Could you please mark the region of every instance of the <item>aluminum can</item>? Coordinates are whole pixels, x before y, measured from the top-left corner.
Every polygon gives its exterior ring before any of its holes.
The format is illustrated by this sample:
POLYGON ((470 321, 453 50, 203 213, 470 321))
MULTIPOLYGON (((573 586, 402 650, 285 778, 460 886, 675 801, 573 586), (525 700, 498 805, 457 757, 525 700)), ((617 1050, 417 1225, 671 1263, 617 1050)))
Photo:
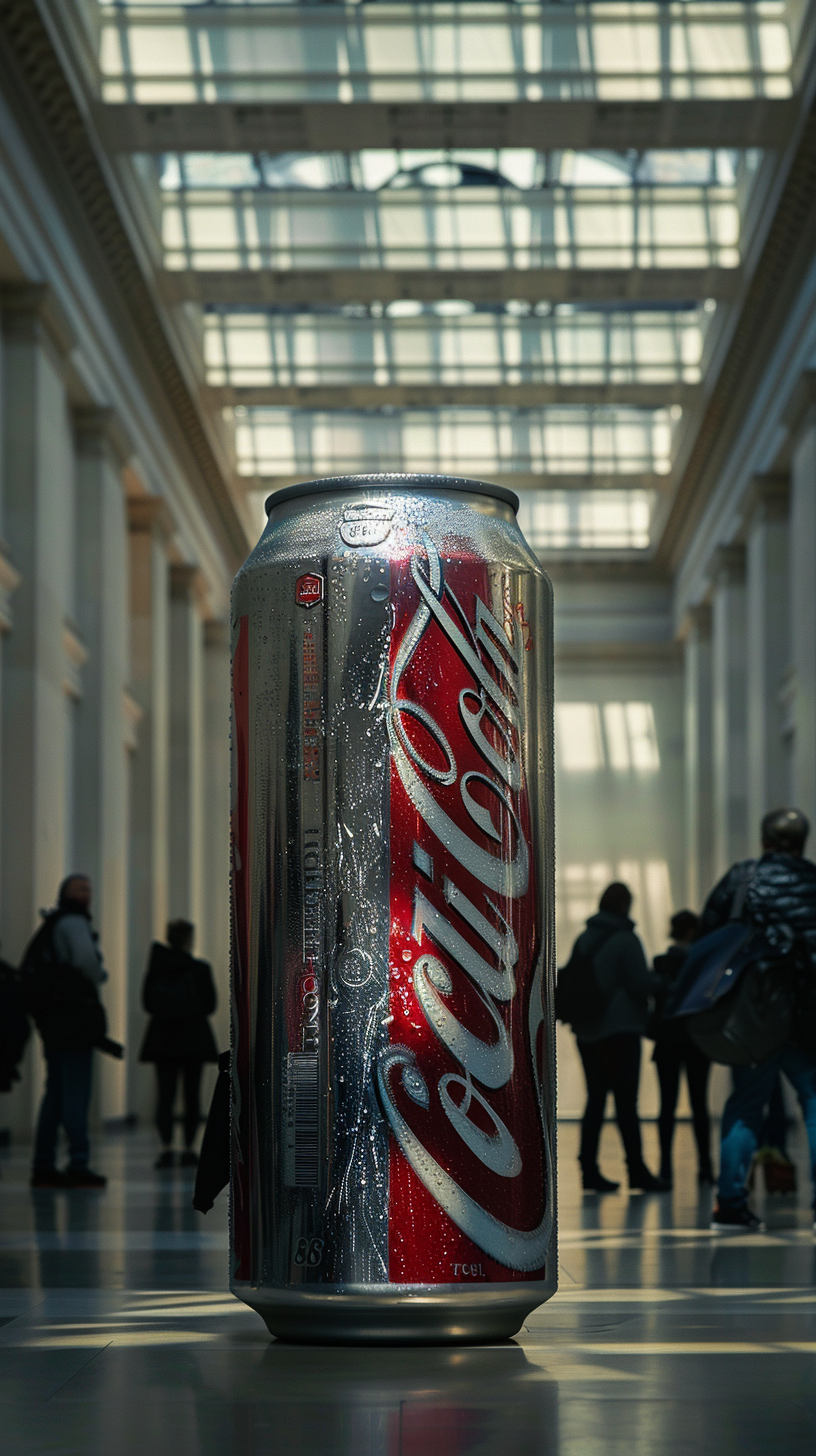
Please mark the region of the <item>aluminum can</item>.
POLYGON ((556 1287, 555 1078, 553 1015, 552 593, 548 578, 517 527, 517 497, 490 484, 442 476, 374 475, 321 480, 283 489, 270 498, 265 533, 235 580, 233 602, 231 1287, 280 1338, 308 1341, 477 1342, 507 1338, 556 1287))

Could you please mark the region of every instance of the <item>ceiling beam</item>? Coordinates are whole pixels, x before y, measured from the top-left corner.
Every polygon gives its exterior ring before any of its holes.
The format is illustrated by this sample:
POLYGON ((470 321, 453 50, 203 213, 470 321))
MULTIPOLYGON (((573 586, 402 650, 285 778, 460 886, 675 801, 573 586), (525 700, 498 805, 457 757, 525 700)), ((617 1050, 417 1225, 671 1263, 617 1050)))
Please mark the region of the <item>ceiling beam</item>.
POLYGON ((708 98, 623 101, 565 100, 436 103, 328 102, 242 103, 222 101, 164 104, 135 103, 98 103, 94 109, 95 124, 105 145, 114 152, 352 152, 362 149, 406 149, 534 147, 540 151, 602 149, 619 151, 635 148, 780 147, 792 133, 799 107, 798 98, 708 98))
MULTIPOLYGON (((540 491, 629 490, 637 489, 667 492, 671 477, 648 472, 627 474, 547 474, 539 472, 491 472, 479 474, 475 477, 504 488, 519 492, 540 491)), ((296 474, 280 475, 257 475, 238 477, 239 481, 249 492, 269 494, 293 484, 320 477, 320 472, 306 470, 296 474)), ((405 465, 398 462, 383 466, 380 462, 364 468, 342 471, 346 474, 389 472, 405 473, 405 465)), ((458 471, 458 475, 473 478, 473 472, 458 471)), ((440 473, 436 470, 427 473, 440 473)))
POLYGON ((545 383, 445 385, 439 383, 378 385, 370 383, 300 386, 294 385, 210 386, 204 390, 214 406, 283 407, 316 410, 398 408, 432 409, 445 406, 534 409, 549 405, 601 406, 615 404, 652 409, 679 404, 687 407, 698 398, 699 386, 676 383, 658 384, 561 384, 545 383))
POLYGON ((451 299, 496 303, 512 300, 567 302, 695 301, 710 298, 721 300, 735 297, 740 281, 740 269, 709 268, 621 269, 540 268, 495 270, 379 269, 328 269, 165 271, 160 276, 161 293, 167 303, 193 302, 239 306, 300 305, 387 302, 404 299, 429 302, 451 299))

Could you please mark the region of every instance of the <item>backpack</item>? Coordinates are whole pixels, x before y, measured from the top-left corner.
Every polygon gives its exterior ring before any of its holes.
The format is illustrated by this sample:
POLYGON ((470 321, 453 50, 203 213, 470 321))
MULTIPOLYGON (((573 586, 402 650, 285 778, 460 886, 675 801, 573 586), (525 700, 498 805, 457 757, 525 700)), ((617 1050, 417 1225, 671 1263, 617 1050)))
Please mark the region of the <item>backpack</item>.
POLYGON ((64 912, 56 910, 48 913, 26 950, 21 967, 21 975, 25 1005, 40 1033, 46 1050, 89 1050, 96 1045, 108 1051, 116 1044, 106 1042, 107 1020, 96 987, 81 970, 57 960, 53 942, 54 927, 64 912))
POLYGON ((602 989, 596 976, 594 962, 603 945, 614 935, 618 933, 618 927, 605 927, 596 932, 590 948, 579 950, 581 936, 576 942, 569 961, 558 973, 555 995, 555 1014, 558 1019, 575 1027, 591 1028, 602 1020, 611 999, 602 989))

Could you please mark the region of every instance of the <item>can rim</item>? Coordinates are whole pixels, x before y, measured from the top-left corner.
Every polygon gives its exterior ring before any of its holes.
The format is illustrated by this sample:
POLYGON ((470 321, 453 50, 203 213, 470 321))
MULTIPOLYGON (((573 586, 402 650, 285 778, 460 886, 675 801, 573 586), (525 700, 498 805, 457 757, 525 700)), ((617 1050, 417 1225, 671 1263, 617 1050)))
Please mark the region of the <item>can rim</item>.
POLYGON ((437 474, 417 474, 393 472, 349 475, 305 481, 284 487, 267 497, 265 507, 267 517, 274 505, 299 497, 326 492, 338 492, 369 487, 409 487, 418 491, 448 490, 491 497, 511 505, 514 513, 518 512, 520 502, 517 494, 507 488, 474 479, 437 474))

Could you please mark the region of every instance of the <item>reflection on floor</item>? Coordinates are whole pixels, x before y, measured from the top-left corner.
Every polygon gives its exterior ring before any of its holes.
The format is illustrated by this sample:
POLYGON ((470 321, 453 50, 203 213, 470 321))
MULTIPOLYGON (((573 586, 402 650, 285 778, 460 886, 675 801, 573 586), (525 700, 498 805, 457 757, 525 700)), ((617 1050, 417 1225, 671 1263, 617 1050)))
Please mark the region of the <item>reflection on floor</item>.
MULTIPOLYGON (((226 1293, 226 1210, 224 1198, 205 1220, 190 1209, 190 1179, 153 1172, 150 1137, 131 1134, 102 1143, 97 1161, 111 1177, 107 1193, 30 1193, 23 1150, 4 1156, 0 1197, 0 1449, 9 1456, 303 1456, 648 1456, 664 1452, 674 1456, 812 1456, 816 1448, 816 1254, 807 1187, 797 1197, 755 1200, 769 1222, 768 1235, 724 1237, 708 1233, 710 1191, 698 1196, 688 1127, 678 1130, 674 1195, 581 1197, 576 1172, 577 1129, 560 1127, 561 1291, 532 1317, 515 1343, 463 1350, 309 1349, 272 1344, 260 1320, 226 1293)), ((615 1130, 605 1128, 602 1164, 607 1175, 622 1176, 615 1130)), ((647 1147, 654 1161, 653 1128, 646 1129, 647 1147)), ((804 1148, 795 1144, 801 1171, 804 1148)))

